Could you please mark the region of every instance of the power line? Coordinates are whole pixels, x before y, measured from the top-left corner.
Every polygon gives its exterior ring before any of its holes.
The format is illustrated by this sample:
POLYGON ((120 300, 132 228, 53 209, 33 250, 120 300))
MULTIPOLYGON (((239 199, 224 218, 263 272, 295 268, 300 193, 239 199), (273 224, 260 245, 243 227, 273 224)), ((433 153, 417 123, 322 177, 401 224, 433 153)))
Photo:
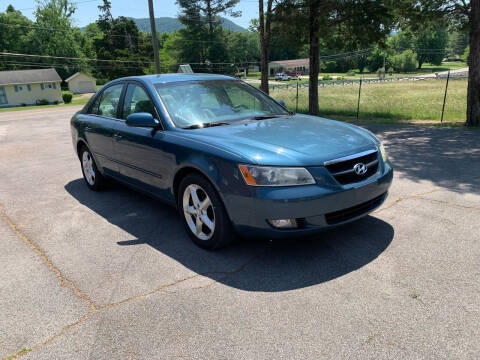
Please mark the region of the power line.
MULTIPOLYGON (((154 62, 145 60, 124 60, 94 59, 90 58, 70 57, 44 55, 26 54, 16 53, 0 52, 0 57, 14 57, 37 58, 54 59, 65 60, 88 61, 106 62, 130 64, 141 63, 154 64, 154 62)), ((197 63, 189 63, 192 65, 226 65, 235 66, 236 62, 201 62, 197 63)), ((249 63, 254 64, 260 63, 257 61, 239 61, 238 64, 245 64, 249 63)), ((186 62, 182 62, 180 63, 170 63, 170 65, 180 65, 186 62)), ((86 65, 89 66, 98 66, 96 65, 86 65)), ((38 63, 41 64, 46 64, 44 63, 38 63)))
MULTIPOLYGON (((0 64, 26 67, 45 68, 58 68, 81 69, 93 69, 97 70, 108 69, 117 69, 113 66, 97 66, 93 65, 84 66, 86 65, 64 64, 58 64, 38 63, 22 62, 6 61, 0 60, 0 64)), ((138 69, 138 67, 126 66, 122 66, 122 69, 138 69)))
POLYGON ((65 60, 69 60, 92 61, 105 62, 128 63, 152 63, 153 65, 153 62, 145 60, 120 60, 98 59, 89 58, 71 57, 56 56, 46 55, 24 54, 18 53, 0 52, 0 56, 26 57, 43 58, 61 59, 65 60))
MULTIPOLYGON (((50 27, 44 27, 32 24, 30 25, 13 24, 0 22, 0 26, 1 25, 9 27, 32 28, 43 30, 53 31, 60 32, 66 32, 71 33, 72 29, 62 29, 50 27)), ((101 33, 106 37, 116 37, 129 38, 133 38, 144 39, 144 37, 142 36, 136 36, 128 34, 127 35, 107 34, 101 33)))
MULTIPOLYGON (((97 2, 102 0, 86 0, 84 1, 80 1, 72 3, 72 5, 76 5, 86 3, 97 2)), ((17 11, 21 11, 28 10, 37 9, 37 7, 30 7, 31 8, 14 9, 17 11)))
MULTIPOLYGON (((30 25, 12 24, 8 23, 0 22, 0 25, 11 27, 27 28, 31 28, 50 31, 60 32, 71 33, 71 30, 66 29, 62 29, 50 27, 44 27, 32 24, 30 25)), ((109 34, 101 33, 106 38, 110 37, 131 38, 136 38, 145 41, 149 40, 148 35, 142 36, 138 36, 127 34, 128 35, 109 34)), ((223 41, 207 40, 194 40, 177 38, 175 41, 191 42, 206 43, 224 43, 223 41)))

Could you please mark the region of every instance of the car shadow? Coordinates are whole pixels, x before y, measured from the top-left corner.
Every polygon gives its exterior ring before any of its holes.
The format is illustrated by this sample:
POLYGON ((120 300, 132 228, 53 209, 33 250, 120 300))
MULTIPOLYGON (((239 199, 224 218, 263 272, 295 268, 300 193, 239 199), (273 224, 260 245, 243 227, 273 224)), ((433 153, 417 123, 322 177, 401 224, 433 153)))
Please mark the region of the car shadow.
POLYGON ((469 193, 480 194, 480 188, 477 183, 480 176, 480 131, 474 130, 451 128, 425 127, 410 125, 400 125, 364 124, 363 126, 380 136, 385 142, 386 149, 393 164, 395 171, 403 177, 415 182, 426 180, 431 182, 438 186, 447 188, 460 193, 469 193))
POLYGON ((154 199, 114 183, 107 191, 97 192, 89 191, 82 178, 69 182, 65 187, 68 193, 81 203, 112 224, 132 235, 132 240, 117 242, 118 246, 134 246, 138 244, 146 244, 175 260, 191 270, 228 286, 249 291, 277 292, 306 287, 334 279, 356 270, 375 260, 390 244, 394 235, 394 230, 391 225, 373 216, 369 216, 345 226, 334 229, 306 238, 271 241, 264 239, 241 239, 230 246, 215 252, 206 251, 195 246, 186 234, 176 210, 154 199))

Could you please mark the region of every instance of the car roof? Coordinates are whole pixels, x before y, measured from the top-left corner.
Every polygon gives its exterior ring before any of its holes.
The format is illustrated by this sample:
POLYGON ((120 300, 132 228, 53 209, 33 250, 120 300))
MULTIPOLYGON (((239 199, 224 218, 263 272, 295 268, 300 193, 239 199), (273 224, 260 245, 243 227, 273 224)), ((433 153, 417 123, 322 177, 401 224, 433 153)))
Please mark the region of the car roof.
POLYGON ((152 75, 136 76, 127 77, 117 80, 146 80, 154 84, 161 83, 179 82, 186 81, 194 81, 217 80, 237 80, 236 78, 228 76, 215 74, 199 74, 201 73, 193 74, 172 73, 168 74, 156 74, 152 75))

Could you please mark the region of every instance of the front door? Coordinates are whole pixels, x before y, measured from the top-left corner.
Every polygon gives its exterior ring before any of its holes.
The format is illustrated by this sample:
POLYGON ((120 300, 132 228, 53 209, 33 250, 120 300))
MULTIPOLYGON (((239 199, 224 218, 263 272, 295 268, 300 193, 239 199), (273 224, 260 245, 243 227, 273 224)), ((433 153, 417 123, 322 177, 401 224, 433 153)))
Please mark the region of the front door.
POLYGON ((114 158, 113 138, 115 125, 118 121, 118 107, 122 91, 124 84, 116 84, 105 89, 96 99, 88 114, 79 115, 79 118, 84 118, 86 124, 85 131, 85 135, 88 145, 96 160, 108 175, 116 175, 118 168, 114 158))
POLYGON ((124 120, 132 113, 146 112, 151 113, 157 120, 159 117, 151 99, 144 88, 140 85, 135 83, 130 83, 126 90, 123 104, 122 121, 117 122, 114 145, 115 156, 118 161, 119 170, 121 178, 136 186, 162 197, 168 197, 169 192, 166 180, 166 170, 174 163, 172 155, 165 151, 165 145, 162 140, 164 136, 164 131, 157 129, 127 126, 124 120))
POLYGON ((1 86, 0 87, 0 106, 8 104, 8 100, 6 94, 5 87, 1 86))

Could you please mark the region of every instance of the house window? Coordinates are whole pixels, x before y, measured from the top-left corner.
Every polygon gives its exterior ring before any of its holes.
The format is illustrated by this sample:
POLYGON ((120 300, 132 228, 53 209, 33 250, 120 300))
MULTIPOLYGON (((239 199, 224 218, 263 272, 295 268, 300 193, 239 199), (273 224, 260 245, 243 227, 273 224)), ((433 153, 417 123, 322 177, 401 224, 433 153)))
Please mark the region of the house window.
POLYGON ((15 92, 19 92, 23 91, 23 86, 17 85, 14 86, 14 90, 15 92))
POLYGON ((0 105, 5 104, 7 104, 8 103, 6 95, 5 88, 2 86, 0 86, 0 105))
POLYGON ((44 84, 41 84, 41 88, 42 90, 47 89, 56 89, 56 84, 54 83, 48 83, 44 84))
POLYGON ((31 89, 31 85, 27 85, 27 89, 30 93, 31 89))

